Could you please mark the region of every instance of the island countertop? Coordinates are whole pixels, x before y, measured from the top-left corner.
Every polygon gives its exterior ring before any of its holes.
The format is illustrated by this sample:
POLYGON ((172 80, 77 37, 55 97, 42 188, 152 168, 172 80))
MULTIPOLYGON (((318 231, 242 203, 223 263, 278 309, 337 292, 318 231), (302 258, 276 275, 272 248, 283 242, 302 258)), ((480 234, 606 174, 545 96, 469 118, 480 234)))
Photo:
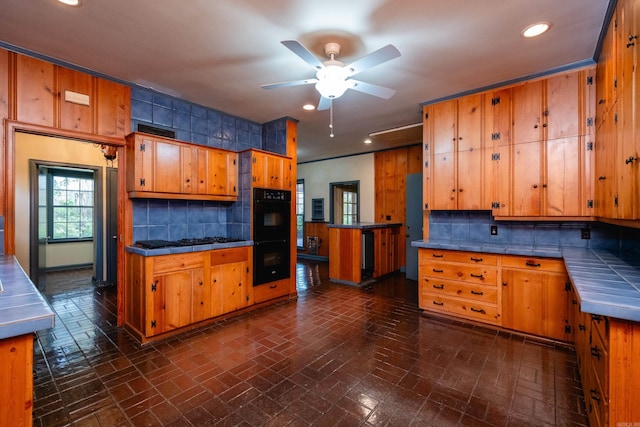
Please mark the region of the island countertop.
POLYGON ((0 339, 10 338, 35 332, 40 330, 52 328, 54 324, 55 315, 41 294, 25 273, 13 255, 0 255, 0 280, 2 284, 3 290, 0 294, 0 339))
POLYGON ((358 222, 360 223, 348 224, 327 224, 327 228, 339 228, 360 229, 364 230, 371 229, 384 228, 399 227, 403 225, 402 223, 393 223, 389 222, 389 223, 385 222, 381 223, 369 222, 358 222))

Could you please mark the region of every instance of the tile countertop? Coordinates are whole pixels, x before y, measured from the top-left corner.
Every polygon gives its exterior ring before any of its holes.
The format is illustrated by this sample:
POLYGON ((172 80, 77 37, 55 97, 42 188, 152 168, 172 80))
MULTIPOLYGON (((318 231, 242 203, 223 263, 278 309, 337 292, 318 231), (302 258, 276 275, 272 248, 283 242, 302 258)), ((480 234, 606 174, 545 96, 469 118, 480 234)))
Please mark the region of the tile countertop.
POLYGON ((327 224, 328 228, 338 228, 361 229, 371 229, 382 228, 395 227, 399 227, 403 225, 402 223, 383 223, 363 222, 358 223, 350 224, 327 224))
POLYGON ((223 249, 247 246, 253 246, 254 242, 250 240, 242 241, 199 245, 187 246, 174 246, 155 249, 146 249, 135 246, 128 246, 125 248, 126 252, 132 253, 145 256, 154 256, 184 253, 195 252, 219 249, 223 249))
POLYGON ((518 246, 506 246, 468 243, 454 244, 450 242, 424 241, 413 241, 412 246, 420 248, 457 250, 503 254, 546 257, 560 258, 564 260, 570 279, 577 291, 581 306, 583 312, 640 322, 640 252, 628 251, 623 252, 598 249, 518 246))
POLYGON ((0 293, 0 339, 23 335, 54 327, 54 314, 42 295, 31 281, 13 256, 6 256, 0 255, 0 278, 4 290, 0 293))

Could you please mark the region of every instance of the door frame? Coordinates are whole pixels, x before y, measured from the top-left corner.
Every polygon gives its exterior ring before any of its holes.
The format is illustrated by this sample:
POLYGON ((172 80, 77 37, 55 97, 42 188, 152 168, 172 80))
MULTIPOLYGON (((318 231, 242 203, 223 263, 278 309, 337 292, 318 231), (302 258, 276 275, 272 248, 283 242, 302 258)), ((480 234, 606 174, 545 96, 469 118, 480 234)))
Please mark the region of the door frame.
POLYGON ((131 241, 132 235, 132 203, 128 197, 124 183, 126 182, 125 137, 117 137, 100 135, 60 129, 39 125, 26 123, 7 119, 4 123, 4 144, 0 146, 0 165, 4 165, 5 173, 0 175, 0 203, 4 203, 5 227, 5 255, 15 255, 15 133, 20 132, 77 140, 102 145, 117 147, 118 169, 118 176, 119 180, 118 193, 118 281, 121 285, 117 287, 118 312, 117 321, 118 326, 123 326, 125 299, 124 291, 125 273, 125 243, 131 241))

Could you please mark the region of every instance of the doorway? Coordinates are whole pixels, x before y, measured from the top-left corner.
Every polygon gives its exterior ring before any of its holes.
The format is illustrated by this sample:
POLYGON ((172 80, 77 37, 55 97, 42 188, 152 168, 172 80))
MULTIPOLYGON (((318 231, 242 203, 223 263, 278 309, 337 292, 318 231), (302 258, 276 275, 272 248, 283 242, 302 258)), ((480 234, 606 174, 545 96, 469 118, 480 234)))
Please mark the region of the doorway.
POLYGON ((86 288, 102 280, 103 274, 102 250, 103 244, 103 180, 101 167, 85 165, 35 160, 31 159, 29 163, 30 187, 30 277, 39 289, 49 295, 66 292, 78 288, 86 288), (50 276, 56 279, 48 284, 50 276))
POLYGON ((360 222, 359 185, 360 181, 349 181, 347 182, 334 182, 330 183, 330 222, 333 224, 352 224, 360 222))

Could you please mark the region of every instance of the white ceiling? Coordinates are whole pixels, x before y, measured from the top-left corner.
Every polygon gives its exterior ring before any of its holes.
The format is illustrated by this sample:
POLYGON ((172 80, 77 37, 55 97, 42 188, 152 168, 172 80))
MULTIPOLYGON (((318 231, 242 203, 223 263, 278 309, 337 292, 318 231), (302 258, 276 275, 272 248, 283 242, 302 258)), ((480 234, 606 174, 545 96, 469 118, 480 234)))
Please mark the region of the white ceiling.
POLYGON ((386 148, 383 142, 362 144, 369 133, 421 122, 421 103, 593 60, 610 0, 232 0, 82 0, 82 7, 69 8, 51 0, 1 0, 0 41, 121 80, 131 82, 260 123, 287 116, 298 119, 298 158, 300 162, 386 148), (388 101, 351 90, 334 102, 334 138, 329 138, 329 111, 302 111, 303 103, 318 103, 319 96, 312 85, 263 90, 261 84, 315 77, 314 70, 279 42, 294 38, 322 58, 322 43, 337 40, 343 44, 343 54, 338 58, 347 64, 389 43, 398 47, 401 57, 358 74, 356 79, 398 90, 388 101), (536 21, 552 22, 551 31, 536 39, 523 39, 520 31, 536 21))

